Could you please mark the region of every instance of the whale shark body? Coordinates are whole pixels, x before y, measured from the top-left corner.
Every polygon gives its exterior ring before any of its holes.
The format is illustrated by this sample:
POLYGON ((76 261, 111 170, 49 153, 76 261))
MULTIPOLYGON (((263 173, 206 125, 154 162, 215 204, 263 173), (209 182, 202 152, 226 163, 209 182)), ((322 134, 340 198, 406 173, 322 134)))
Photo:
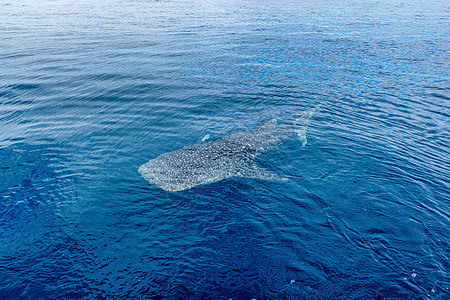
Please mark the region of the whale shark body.
POLYGON ((254 159, 263 153, 276 147, 296 132, 304 147, 306 143, 306 132, 310 119, 319 106, 314 108, 306 111, 292 124, 277 125, 277 121, 273 119, 252 131, 233 134, 214 141, 204 142, 210 135, 206 136, 196 144, 163 154, 140 166, 138 172, 150 183, 167 191, 182 191, 199 185, 211 183, 233 177, 238 177, 277 181, 287 181, 288 179, 258 166, 254 159))

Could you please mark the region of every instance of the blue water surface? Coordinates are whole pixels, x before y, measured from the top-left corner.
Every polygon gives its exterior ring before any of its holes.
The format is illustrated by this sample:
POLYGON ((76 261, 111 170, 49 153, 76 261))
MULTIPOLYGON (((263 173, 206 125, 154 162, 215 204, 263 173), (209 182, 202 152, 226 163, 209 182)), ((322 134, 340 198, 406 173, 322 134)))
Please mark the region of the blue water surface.
POLYGON ((450 168, 449 1, 390 0, 370 1, 167 0, 0 1, 0 299, 9 299, 369 299, 448 299, 450 292, 450 168), (322 106, 311 120, 305 148, 294 136, 277 148, 258 157, 258 165, 290 179, 287 183, 234 178, 180 192, 167 192, 146 182, 137 171, 138 167, 157 155, 191 145, 209 133, 212 140, 237 132, 250 131, 273 118, 286 124, 321 102, 322 106))

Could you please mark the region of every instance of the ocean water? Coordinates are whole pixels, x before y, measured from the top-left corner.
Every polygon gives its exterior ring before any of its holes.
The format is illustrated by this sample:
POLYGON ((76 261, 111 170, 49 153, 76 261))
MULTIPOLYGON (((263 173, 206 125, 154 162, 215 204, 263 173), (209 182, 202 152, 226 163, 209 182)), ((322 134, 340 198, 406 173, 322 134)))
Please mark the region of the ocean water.
POLYGON ((450 168, 449 1, 433 1, 337 1, 173 0, 25 1, 0 1, 0 299, 448 299, 450 292, 450 168), (180 192, 166 192, 145 182, 136 169, 155 156, 193 144, 209 133, 212 140, 238 132, 249 131, 275 117, 280 123, 288 123, 320 102, 322 106, 311 120, 305 148, 294 136, 257 159, 259 165, 290 179, 286 183, 234 178, 180 192))

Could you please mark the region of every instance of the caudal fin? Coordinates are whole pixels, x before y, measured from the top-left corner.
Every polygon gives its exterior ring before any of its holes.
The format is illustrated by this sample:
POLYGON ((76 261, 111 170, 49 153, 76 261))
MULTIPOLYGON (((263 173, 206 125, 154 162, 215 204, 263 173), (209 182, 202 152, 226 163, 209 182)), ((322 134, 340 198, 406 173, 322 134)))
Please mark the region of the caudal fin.
POLYGON ((297 133, 299 139, 302 144, 303 148, 307 143, 307 141, 306 132, 310 123, 310 119, 314 114, 320 107, 322 103, 319 104, 313 108, 305 111, 306 112, 303 112, 301 116, 295 120, 294 124, 296 128, 294 133, 297 133))

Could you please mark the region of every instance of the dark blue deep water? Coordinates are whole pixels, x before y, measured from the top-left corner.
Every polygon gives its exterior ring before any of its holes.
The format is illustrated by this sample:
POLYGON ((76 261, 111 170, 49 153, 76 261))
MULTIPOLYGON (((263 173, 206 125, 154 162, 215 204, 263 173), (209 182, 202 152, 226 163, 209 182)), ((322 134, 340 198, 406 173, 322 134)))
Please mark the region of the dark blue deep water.
POLYGON ((339 299, 450 299, 450 83, 449 78, 450 26, 449 1, 397 1, 192 0, 8 1, 0 1, 0 299, 11 299, 339 299), (273 118, 285 124, 319 103, 324 103, 311 120, 306 147, 294 137, 258 158, 258 165, 291 179, 286 183, 234 178, 180 192, 168 192, 147 183, 137 171, 139 166, 155 156, 193 144, 208 133, 214 140, 233 133, 251 130, 273 118))

